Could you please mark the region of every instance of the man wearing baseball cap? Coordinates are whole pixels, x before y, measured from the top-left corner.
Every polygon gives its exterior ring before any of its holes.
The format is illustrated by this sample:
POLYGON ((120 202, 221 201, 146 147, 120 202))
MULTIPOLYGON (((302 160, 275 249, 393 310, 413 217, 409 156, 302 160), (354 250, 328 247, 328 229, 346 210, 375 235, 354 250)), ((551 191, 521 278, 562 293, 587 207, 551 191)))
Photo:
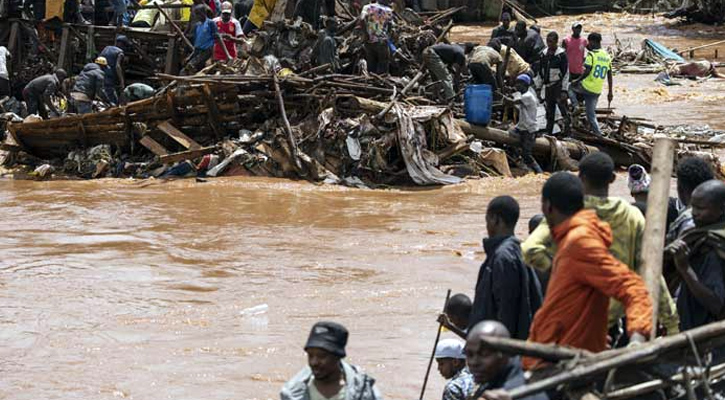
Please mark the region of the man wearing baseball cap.
POLYGON ((227 61, 227 54, 234 60, 237 56, 237 51, 235 43, 232 38, 237 38, 242 36, 242 28, 240 22, 232 16, 233 6, 231 2, 227 1, 221 4, 221 16, 214 19, 219 34, 220 34, 223 41, 215 41, 214 47, 213 58, 214 61, 227 61), (221 42, 222 42, 226 48, 226 53, 222 47, 221 42))
POLYGON ((536 96, 530 88, 532 83, 531 77, 527 74, 521 74, 516 79, 515 86, 520 96, 513 101, 519 111, 519 120, 513 131, 519 135, 521 150, 523 161, 532 171, 538 174, 542 172, 542 170, 533 156, 533 148, 536 140, 537 124, 537 115, 538 101, 536 96))
POLYGON ((437 344, 434 356, 438 366, 438 370, 444 378, 449 380, 445 387, 442 398, 444 400, 463 400, 467 399, 474 389, 473 377, 466 367, 466 357, 464 351, 464 344, 461 340, 455 339, 443 339, 437 344))
MULTIPOLYGON (((577 80, 580 78, 584 71, 584 61, 586 54, 588 43, 587 39, 582 37, 581 35, 583 27, 581 22, 574 22, 572 25, 572 34, 563 40, 563 48, 565 49, 568 63, 570 82, 577 80)), ((570 88, 569 91, 569 96, 573 106, 576 108, 579 102, 578 97, 574 91, 570 88)))
POLYGON ((374 385, 376 380, 361 372, 359 368, 342 361, 346 356, 345 348, 349 335, 346 327, 334 322, 321 321, 313 326, 304 349, 308 357, 308 365, 294 377, 284 385, 280 393, 281 400, 341 400, 348 399, 371 400, 382 400, 381 396, 374 385))

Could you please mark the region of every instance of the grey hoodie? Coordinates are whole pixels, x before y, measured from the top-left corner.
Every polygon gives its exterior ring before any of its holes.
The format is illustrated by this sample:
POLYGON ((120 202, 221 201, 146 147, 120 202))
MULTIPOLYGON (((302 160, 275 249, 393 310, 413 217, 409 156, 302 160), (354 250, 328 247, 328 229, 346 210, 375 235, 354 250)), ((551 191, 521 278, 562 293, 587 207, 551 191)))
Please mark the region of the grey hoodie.
POLYGON ((99 65, 95 63, 87 63, 82 71, 78 76, 71 92, 77 92, 82 93, 92 100, 97 97, 102 98, 102 91, 104 80, 104 75, 103 71, 99 65))
MULTIPOLYGON (((382 400, 382 397, 374 385, 375 380, 362 372, 356 367, 341 361, 345 377, 346 387, 345 400, 382 400)), ((312 370, 308 367, 306 367, 284 385, 280 393, 281 400, 310 400, 308 388, 312 377, 312 370)))

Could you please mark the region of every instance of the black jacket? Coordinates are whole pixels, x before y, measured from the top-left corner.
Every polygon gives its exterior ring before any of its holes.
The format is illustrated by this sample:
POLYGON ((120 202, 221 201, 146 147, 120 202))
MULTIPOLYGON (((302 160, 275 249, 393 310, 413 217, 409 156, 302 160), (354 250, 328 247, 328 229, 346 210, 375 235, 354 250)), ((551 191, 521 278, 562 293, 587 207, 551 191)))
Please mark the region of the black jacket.
POLYGON ((569 73, 567 55, 564 49, 558 47, 553 55, 548 53, 548 49, 542 50, 540 58, 534 66, 533 69, 537 83, 537 88, 541 86, 539 82, 545 86, 552 86, 556 84, 561 84, 563 90, 568 90, 569 80, 569 73))
POLYGON ((517 37, 513 48, 526 62, 532 65, 538 60, 541 51, 546 47, 539 33, 532 29, 528 29, 526 37, 522 39, 517 37))
POLYGON ((484 320, 495 320, 501 322, 508 328, 512 338, 526 340, 533 317, 542 302, 541 286, 537 277, 532 269, 524 264, 519 240, 514 236, 499 236, 491 238, 484 239, 483 244, 487 256, 479 271, 469 328, 484 320))
POLYGON ((71 92, 79 92, 84 94, 92 100, 97 97, 102 98, 102 89, 104 85, 104 72, 97 63, 87 63, 84 67, 81 73, 77 77, 71 92))

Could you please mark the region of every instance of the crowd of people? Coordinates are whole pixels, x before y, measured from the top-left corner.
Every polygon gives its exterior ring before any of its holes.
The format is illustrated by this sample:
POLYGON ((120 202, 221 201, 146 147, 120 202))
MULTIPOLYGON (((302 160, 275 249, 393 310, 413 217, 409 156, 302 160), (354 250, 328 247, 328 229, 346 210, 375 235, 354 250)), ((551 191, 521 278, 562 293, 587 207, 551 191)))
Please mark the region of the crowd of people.
MULTIPOLYGON (((434 354, 441 376, 447 380, 442 400, 509 399, 507 391, 526 384, 525 371, 536 371, 548 365, 544 360, 506 354, 486 346, 486 337, 512 338, 581 349, 596 353, 612 348, 638 345, 648 340, 654 330, 657 336, 671 335, 725 319, 725 262, 718 252, 725 247, 725 183, 716 179, 709 164, 699 158, 691 157, 680 160, 676 171, 678 197, 669 200, 664 269, 661 279, 657 325, 653 328, 653 303, 641 275, 643 237, 650 177, 642 166, 634 165, 628 169, 628 184, 635 203, 610 195, 609 188, 616 178, 614 162, 605 152, 589 154, 581 161, 578 176, 567 172, 554 173, 545 183, 541 192, 541 212, 529 221, 529 237, 522 241, 515 234, 520 215, 518 202, 510 196, 498 196, 488 203, 485 218, 487 236, 482 243, 487 257, 480 268, 472 298, 463 293, 452 296, 437 321, 460 338, 445 338, 439 342, 434 354)), ((306 346, 309 366, 284 386, 281 399, 381 399, 374 380, 343 361, 348 333, 340 324, 321 322, 314 326, 306 346)), ((528 400, 558 399, 556 391, 532 396, 528 400)), ((711 354, 713 364, 724 361, 723 352, 716 349, 711 354)))

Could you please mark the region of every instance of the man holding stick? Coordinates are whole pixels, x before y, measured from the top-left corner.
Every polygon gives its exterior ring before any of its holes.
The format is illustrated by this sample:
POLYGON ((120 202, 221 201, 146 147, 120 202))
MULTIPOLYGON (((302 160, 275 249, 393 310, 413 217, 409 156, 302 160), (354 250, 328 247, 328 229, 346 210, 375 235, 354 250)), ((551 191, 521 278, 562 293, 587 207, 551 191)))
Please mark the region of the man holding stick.
POLYGON ((237 50, 235 41, 231 38, 238 38, 242 36, 242 28, 240 22, 232 16, 233 5, 226 0, 221 6, 221 16, 214 19, 218 31, 221 37, 221 40, 216 41, 214 45, 213 58, 214 61, 225 61, 237 58, 237 50))

